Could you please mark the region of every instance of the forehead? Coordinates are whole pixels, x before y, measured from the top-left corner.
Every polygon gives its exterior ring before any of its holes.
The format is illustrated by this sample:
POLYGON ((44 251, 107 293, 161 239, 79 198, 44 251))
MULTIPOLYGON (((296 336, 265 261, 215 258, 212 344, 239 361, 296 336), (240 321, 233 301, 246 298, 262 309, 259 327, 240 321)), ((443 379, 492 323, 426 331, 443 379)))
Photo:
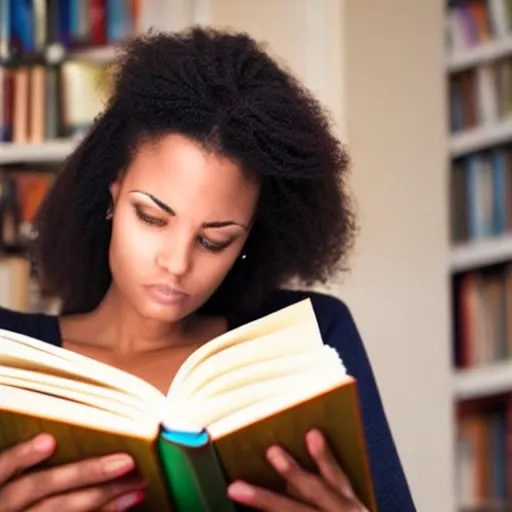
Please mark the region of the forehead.
POLYGON ((178 134, 169 134, 155 141, 145 143, 141 146, 128 169, 124 180, 127 188, 135 188, 151 193, 174 208, 185 207, 193 204, 196 208, 200 207, 220 212, 237 210, 242 214, 254 207, 260 188, 254 181, 249 179, 237 163, 228 158, 206 150, 198 143, 178 134))

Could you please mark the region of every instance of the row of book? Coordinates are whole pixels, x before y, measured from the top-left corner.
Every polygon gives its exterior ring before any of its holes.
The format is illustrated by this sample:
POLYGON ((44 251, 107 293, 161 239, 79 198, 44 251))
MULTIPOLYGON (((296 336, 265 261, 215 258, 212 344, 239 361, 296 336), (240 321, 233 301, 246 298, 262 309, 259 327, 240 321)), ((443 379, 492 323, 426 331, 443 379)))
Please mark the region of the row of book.
POLYGON ((57 66, 34 65, 0 69, 0 140, 5 142, 26 143, 38 143, 49 140, 66 137, 81 136, 91 124, 98 113, 102 110, 108 89, 108 68, 106 64, 77 60, 68 60, 57 66))
POLYGON ((508 511, 512 496, 512 488, 510 484, 510 477, 512 473, 512 467, 510 463, 512 423, 511 410, 506 398, 502 404, 475 408, 462 414, 457 418, 456 441, 456 455, 457 475, 456 490, 458 506, 460 511, 508 511))
POLYGON ((511 32, 512 26, 512 0, 467 0, 463 1, 451 2, 448 6, 446 30, 447 34, 447 43, 449 52, 459 54, 469 49, 487 42, 508 36, 511 32))
POLYGON ((34 169, 26 167, 16 167, 10 168, 6 167, 0 170, 0 254, 22 253, 32 237, 32 222, 35 214, 43 198, 53 183, 57 171, 51 167, 34 169))
POLYGON ((509 262, 492 267, 470 271, 455 277, 453 285, 454 331, 455 340, 454 363, 456 367, 461 368, 481 367, 499 361, 512 359, 512 266, 509 262))
POLYGON ((512 147, 507 145, 476 152, 452 161, 450 188, 451 242, 455 244, 502 235, 512 232, 512 147))
POLYGON ((56 169, 51 167, 43 168, 20 167, 0 168, 0 284, 0 307, 22 311, 41 312, 58 312, 58 301, 53 297, 47 295, 41 288, 33 271, 32 262, 27 248, 34 235, 33 224, 34 216, 44 196, 52 185, 56 175, 56 169))
POLYGON ((450 101, 449 120, 451 133, 456 133, 479 126, 489 125, 506 118, 512 114, 512 58, 504 57, 475 67, 452 74, 449 79, 449 97, 450 101))
POLYGON ((138 26, 140 15, 140 0, 0 0, 0 59, 6 62, 34 54, 44 56, 47 49, 56 44, 65 48, 78 48, 116 43, 138 32, 138 26))

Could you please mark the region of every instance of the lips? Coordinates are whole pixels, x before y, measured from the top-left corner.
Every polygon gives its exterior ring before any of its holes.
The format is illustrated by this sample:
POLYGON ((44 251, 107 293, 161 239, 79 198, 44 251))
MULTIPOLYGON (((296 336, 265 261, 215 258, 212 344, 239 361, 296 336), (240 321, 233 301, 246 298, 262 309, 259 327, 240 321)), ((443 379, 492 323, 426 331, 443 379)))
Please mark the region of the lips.
POLYGON ((169 305, 173 304, 177 302, 181 301, 187 297, 187 295, 184 291, 177 287, 172 285, 162 284, 148 285, 146 288, 153 299, 160 304, 169 305))

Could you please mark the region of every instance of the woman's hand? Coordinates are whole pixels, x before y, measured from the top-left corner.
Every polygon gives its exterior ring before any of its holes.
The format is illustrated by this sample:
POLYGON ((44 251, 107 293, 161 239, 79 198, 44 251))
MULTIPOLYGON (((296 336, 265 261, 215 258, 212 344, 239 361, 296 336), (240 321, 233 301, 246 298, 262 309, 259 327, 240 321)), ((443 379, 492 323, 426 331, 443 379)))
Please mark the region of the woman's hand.
POLYGON ((50 469, 36 470, 29 473, 24 472, 46 459, 52 454, 56 446, 54 438, 44 433, 32 439, 0 453, 0 503, 2 512, 51 512, 55 511, 78 512, 86 512, 99 509, 107 511, 126 510, 143 500, 143 482, 129 474, 134 468, 134 462, 127 454, 121 454, 87 460, 50 469))
POLYGON ((280 495, 265 489, 254 486, 244 482, 233 482, 228 489, 228 495, 233 500, 257 510, 272 512, 368 512, 355 495, 351 485, 347 478, 336 462, 324 438, 320 432, 313 430, 306 435, 306 442, 309 453, 315 461, 319 472, 318 476, 311 473, 301 468, 293 458, 280 448, 275 446, 270 448, 267 453, 268 460, 287 482, 290 490, 290 496, 280 495))

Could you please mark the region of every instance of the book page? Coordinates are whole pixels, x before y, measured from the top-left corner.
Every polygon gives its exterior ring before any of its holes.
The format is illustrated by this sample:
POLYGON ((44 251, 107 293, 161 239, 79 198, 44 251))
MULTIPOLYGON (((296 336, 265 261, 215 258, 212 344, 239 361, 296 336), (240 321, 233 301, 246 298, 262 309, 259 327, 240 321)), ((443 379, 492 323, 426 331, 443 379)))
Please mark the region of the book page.
MULTIPOLYGON (((243 370, 259 362, 263 362, 296 355, 315 347, 320 348, 324 346, 315 324, 304 321, 254 339, 250 339, 228 347, 211 355, 199 363, 186 374, 182 374, 180 384, 173 382, 168 397, 168 402, 179 400, 184 400, 188 397, 198 392, 212 381, 229 371, 243 370)), ((266 371, 264 365, 254 367, 263 371, 259 378, 264 380, 266 371)), ((288 364, 283 358, 282 369, 287 368, 288 364)), ((232 386, 240 385, 238 381, 233 381, 232 386)))
POLYGON ((185 400, 205 400, 226 392, 259 382, 281 377, 292 377, 298 375, 302 376, 319 368, 328 373, 332 371, 345 373, 344 367, 335 349, 325 345, 302 351, 295 354, 280 356, 251 363, 244 367, 236 367, 228 369, 208 382, 192 390, 190 395, 180 396, 185 400))
POLYGON ((151 439, 155 437, 159 430, 160 423, 152 421, 147 417, 141 416, 136 420, 99 408, 92 407, 88 405, 22 388, 0 385, 0 416, 4 410, 13 413, 18 413, 22 416, 51 420, 101 431, 151 439))
MULTIPOLYGON (((279 412, 293 407, 341 386, 353 382, 352 378, 346 375, 327 374, 317 371, 305 376, 304 379, 293 379, 289 386, 283 386, 273 393, 270 386, 276 383, 267 383, 269 388, 267 393, 262 392, 260 401, 247 400, 241 403, 239 408, 231 406, 229 402, 231 398, 228 394, 222 395, 204 412, 214 420, 208 423, 207 429, 212 439, 216 439, 268 417, 275 415, 279 412), (216 414, 215 407, 223 410, 224 414, 216 414)), ((266 386, 262 382, 261 387, 266 386)))
POLYGON ((164 397, 158 390, 142 379, 103 363, 59 347, 54 346, 26 336, 0 329, 0 375, 9 376, 5 368, 19 369, 39 373, 38 379, 34 379, 32 373, 25 374, 33 383, 36 381, 49 387, 55 386, 53 393, 64 397, 72 394, 77 391, 77 383, 82 392, 82 397, 85 402, 87 395, 82 391, 89 386, 91 395, 102 395, 104 399, 108 399, 112 390, 116 390, 118 394, 124 394, 128 402, 139 408, 144 409, 144 414, 151 415, 153 419, 161 417, 164 397))
POLYGON ((31 390, 49 395, 56 396, 102 409, 137 420, 142 416, 146 416, 147 405, 137 397, 133 397, 119 391, 73 380, 24 369, 0 366, 0 384, 31 390))
POLYGON ((238 422, 252 421, 250 413, 265 415, 273 413, 273 407, 290 406, 300 400, 304 400, 349 379, 336 351, 330 347, 323 345, 321 347, 302 352, 292 357, 282 357, 262 362, 221 375, 196 393, 179 402, 169 402, 163 422, 168 429, 197 431, 203 426, 209 429, 216 423, 241 426, 238 422))
POLYGON ((288 327, 304 322, 308 324, 312 334, 311 338, 303 336, 296 340, 297 346, 312 346, 318 343, 322 343, 319 330, 316 321, 316 317, 310 300, 307 299, 270 314, 264 317, 248 323, 230 331, 208 342, 198 349, 188 357, 177 372, 169 390, 168 396, 178 396, 184 380, 188 374, 207 359, 218 353, 231 347, 252 340, 283 331, 288 327))

